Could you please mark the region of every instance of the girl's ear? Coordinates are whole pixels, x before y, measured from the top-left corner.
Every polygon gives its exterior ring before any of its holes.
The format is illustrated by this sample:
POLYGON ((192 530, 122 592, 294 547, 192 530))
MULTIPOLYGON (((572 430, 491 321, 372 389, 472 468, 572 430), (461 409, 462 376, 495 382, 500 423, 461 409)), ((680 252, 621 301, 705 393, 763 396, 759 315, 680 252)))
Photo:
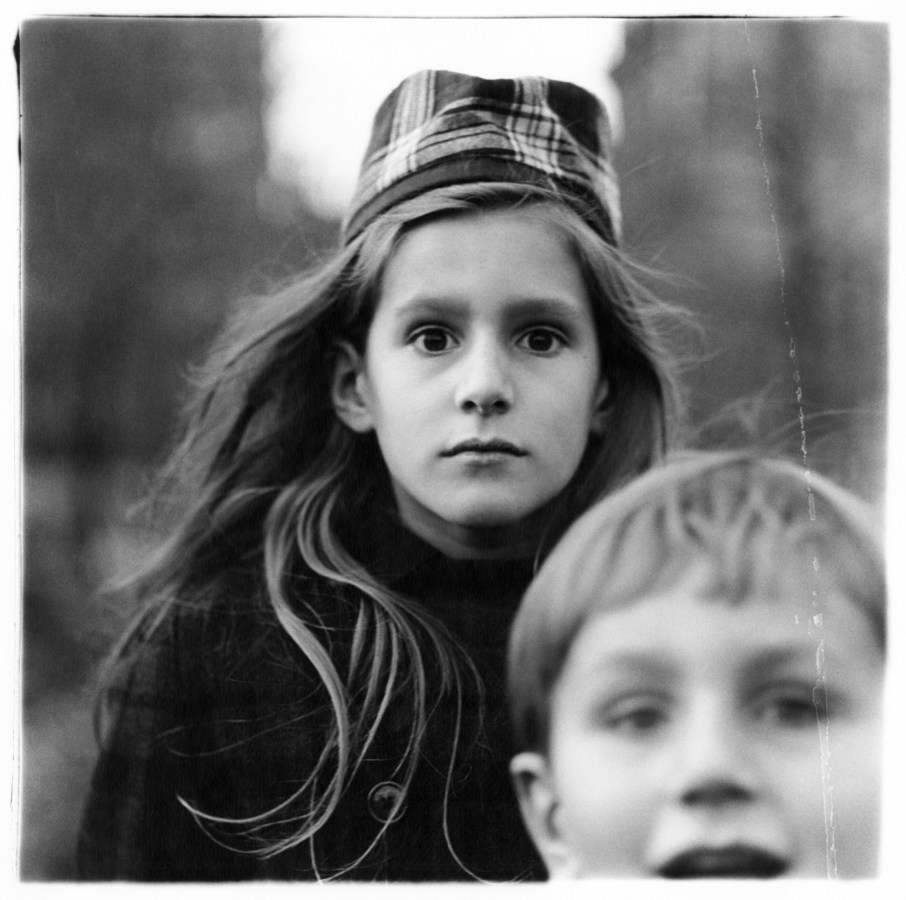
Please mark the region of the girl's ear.
POLYGON ((373 429, 373 422, 367 400, 364 365, 361 355, 347 342, 340 342, 335 347, 336 353, 331 385, 331 399, 335 412, 342 422, 357 433, 365 433, 373 429))
POLYGON ((542 857, 551 879, 575 878, 578 874, 578 863, 563 835, 560 823, 560 806, 547 759, 541 754, 534 752, 523 752, 515 756, 510 763, 510 770, 524 821, 537 850, 542 857))
POLYGON ((608 401, 610 394, 610 386, 607 378, 602 377, 596 392, 593 413, 590 428, 591 433, 597 437, 602 437, 606 429, 607 424, 610 418, 611 405, 608 401))

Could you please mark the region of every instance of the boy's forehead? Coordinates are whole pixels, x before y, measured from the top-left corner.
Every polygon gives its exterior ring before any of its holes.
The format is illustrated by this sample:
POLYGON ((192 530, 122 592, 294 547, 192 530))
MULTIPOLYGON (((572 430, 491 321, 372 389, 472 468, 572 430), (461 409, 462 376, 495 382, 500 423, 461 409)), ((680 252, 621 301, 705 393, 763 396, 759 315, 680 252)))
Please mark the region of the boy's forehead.
POLYGON ((825 658, 870 657, 880 660, 883 655, 872 624, 862 605, 839 592, 797 598, 773 593, 753 593, 743 597, 728 597, 712 590, 695 590, 692 582, 624 604, 597 609, 585 622, 574 639, 570 657, 579 652, 590 666, 615 662, 635 666, 645 660, 688 659, 717 657, 725 653, 740 660, 781 662, 799 657, 814 664, 819 645, 825 658))

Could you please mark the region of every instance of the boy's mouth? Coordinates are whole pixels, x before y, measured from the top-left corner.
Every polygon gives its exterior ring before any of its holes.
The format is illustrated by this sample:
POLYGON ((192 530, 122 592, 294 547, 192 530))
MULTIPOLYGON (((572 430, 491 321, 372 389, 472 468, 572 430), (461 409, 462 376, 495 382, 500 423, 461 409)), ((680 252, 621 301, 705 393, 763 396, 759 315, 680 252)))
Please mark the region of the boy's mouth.
POLYGON ((507 441, 496 439, 470 439, 461 442, 446 450, 442 451, 441 456, 446 457, 451 457, 466 453, 493 454, 507 454, 515 456, 526 456, 527 452, 514 444, 507 441))
POLYGON ((657 873, 660 877, 673 879, 694 878, 768 878, 780 876, 788 867, 787 861, 771 852, 745 845, 738 844, 720 848, 699 847, 680 853, 658 868, 657 873))

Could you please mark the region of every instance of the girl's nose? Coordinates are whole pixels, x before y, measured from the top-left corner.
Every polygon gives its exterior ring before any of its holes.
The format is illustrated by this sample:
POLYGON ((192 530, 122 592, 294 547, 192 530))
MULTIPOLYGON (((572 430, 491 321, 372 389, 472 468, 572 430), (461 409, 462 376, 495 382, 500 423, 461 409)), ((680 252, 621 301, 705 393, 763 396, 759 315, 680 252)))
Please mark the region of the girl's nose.
POLYGON ((683 734, 677 738, 679 743, 668 778, 668 792, 672 801, 686 807, 715 807, 751 802, 758 794, 758 778, 746 738, 734 727, 733 722, 713 710, 710 715, 698 716, 695 721, 688 722, 683 734))
POLYGON ((511 408, 513 401, 513 389, 504 351, 491 342, 477 342, 472 351, 463 359, 462 376, 457 387, 455 399, 457 406, 465 412, 474 412, 484 416, 503 413, 511 408))

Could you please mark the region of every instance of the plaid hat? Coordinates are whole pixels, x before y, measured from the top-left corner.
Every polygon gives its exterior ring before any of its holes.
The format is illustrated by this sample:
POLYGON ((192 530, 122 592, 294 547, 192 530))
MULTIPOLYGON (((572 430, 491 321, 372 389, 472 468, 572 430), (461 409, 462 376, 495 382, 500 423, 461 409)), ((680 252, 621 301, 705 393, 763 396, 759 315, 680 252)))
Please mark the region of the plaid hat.
POLYGON ((348 242, 394 205, 432 189, 455 184, 491 181, 545 185, 557 191, 587 218, 606 241, 617 244, 620 227, 619 190, 611 159, 611 132, 606 110, 595 95, 571 83, 536 77, 490 80, 453 72, 425 70, 408 77, 384 100, 377 113, 355 193, 343 225, 344 242, 348 242))

